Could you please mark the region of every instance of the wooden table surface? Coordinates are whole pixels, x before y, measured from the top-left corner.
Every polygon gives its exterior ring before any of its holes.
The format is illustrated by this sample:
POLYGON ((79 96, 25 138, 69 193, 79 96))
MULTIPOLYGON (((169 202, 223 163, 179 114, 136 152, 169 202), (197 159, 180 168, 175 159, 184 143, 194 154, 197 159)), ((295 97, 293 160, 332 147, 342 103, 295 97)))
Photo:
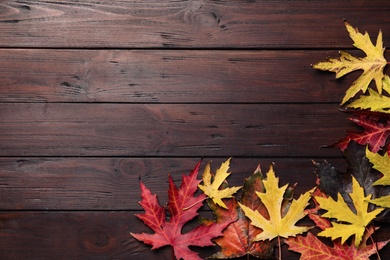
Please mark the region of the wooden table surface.
MULTIPOLYGON (((189 173, 199 159, 203 158, 202 170, 211 159, 213 169, 232 155, 230 184, 239 185, 260 163, 265 171, 271 162, 275 162, 275 170, 282 183, 297 183, 296 194, 303 192, 315 186, 314 167, 311 160, 325 160, 344 170, 345 162, 339 149, 319 148, 335 142, 356 126, 347 119, 348 115, 339 111, 342 98, 348 86, 359 74, 355 72, 341 80, 336 80, 333 74, 313 70, 310 65, 331 56, 338 57, 338 50, 347 50, 357 55, 362 54, 354 49, 342 22, 345 18, 362 32, 367 30, 374 40, 381 28, 385 47, 390 44, 390 2, 379 0, 330 1, 222 0, 153 0, 131 1, 91 0, 13 1, 5 0, 0 2, 0 259, 171 259, 169 247, 156 251, 132 238, 129 233, 150 232, 133 214, 143 211, 138 203, 140 199, 139 178, 157 195, 163 205, 167 199, 167 174, 171 173, 176 183, 180 183, 182 173, 189 173)), ((299 259, 299 254, 288 251, 284 244, 283 259, 299 259)), ((388 239, 389 226, 384 223, 378 239, 388 239)), ((196 249, 205 258, 217 249, 212 248, 196 249)), ((390 246, 381 252, 383 259, 390 256, 390 246)))

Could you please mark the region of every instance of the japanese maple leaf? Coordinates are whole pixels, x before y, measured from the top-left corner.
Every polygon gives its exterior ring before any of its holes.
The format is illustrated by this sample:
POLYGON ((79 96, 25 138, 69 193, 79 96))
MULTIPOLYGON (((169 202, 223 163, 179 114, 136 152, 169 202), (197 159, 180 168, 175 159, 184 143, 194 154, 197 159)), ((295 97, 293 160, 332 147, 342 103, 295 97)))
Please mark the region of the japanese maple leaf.
MULTIPOLYGON (((217 238, 213 241, 220 246, 221 250, 210 257, 210 258, 219 259, 237 258, 248 255, 263 259, 274 259, 274 249, 276 245, 276 241, 253 241, 256 235, 257 235, 263 231, 249 224, 249 218, 246 218, 236 199, 234 197, 225 201, 227 209, 222 208, 215 204, 212 200, 208 200, 208 204, 216 217, 218 223, 220 222, 233 221, 223 232, 223 236, 217 238)), ((266 209, 255 192, 258 191, 264 191, 264 186, 262 180, 264 179, 259 166, 250 177, 245 180, 240 203, 254 210, 256 209, 264 215, 268 216, 266 209)))
POLYGON ((354 112, 352 113, 356 116, 349 119, 354 122, 363 128, 363 131, 351 131, 347 132, 347 136, 343 138, 333 145, 342 149, 345 150, 350 142, 354 141, 362 145, 368 144, 369 149, 373 152, 376 153, 381 150, 386 150, 386 142, 390 134, 390 114, 379 113, 363 111, 354 112))
POLYGON ((306 214, 304 210, 308 204, 313 190, 308 191, 296 200, 292 199, 287 212, 282 212, 282 205, 285 193, 288 185, 278 188, 278 178, 275 177, 275 173, 271 164, 271 166, 267 174, 267 179, 263 181, 265 192, 256 192, 257 195, 266 208, 269 216, 269 220, 258 211, 250 208, 240 203, 239 204, 247 217, 252 221, 250 223, 263 231, 255 237, 253 241, 266 240, 271 240, 277 237, 282 237, 286 238, 290 236, 295 236, 307 231, 312 227, 300 226, 295 226, 296 222, 303 218, 306 214))
POLYGON ((347 91, 343 99, 341 104, 343 104, 356 95, 361 90, 365 93, 371 81, 374 80, 379 94, 382 94, 382 84, 383 86, 382 78, 384 77, 383 70, 387 63, 387 62, 383 55, 384 51, 381 31, 379 32, 375 46, 373 45, 367 32, 364 35, 359 32, 357 28, 353 28, 349 23, 345 22, 345 26, 348 32, 350 37, 353 41, 353 45, 364 52, 367 56, 363 58, 359 57, 355 57, 346 52, 340 52, 340 59, 329 59, 328 61, 315 64, 313 68, 326 71, 331 71, 336 73, 336 78, 339 78, 353 71, 359 70, 363 70, 362 75, 356 80, 353 83, 347 91))
POLYGON ((187 233, 183 234, 181 233, 183 226, 197 215, 197 210, 202 206, 202 202, 205 198, 204 194, 194 197, 199 182, 196 178, 200 165, 200 161, 188 176, 182 175, 182 183, 179 189, 174 184, 171 176, 169 176, 168 204, 167 207, 170 214, 169 222, 166 218, 165 208, 159 205, 156 195, 152 195, 151 191, 141 182, 141 194, 142 200, 140 203, 146 213, 135 215, 156 233, 147 235, 146 233, 138 234, 130 233, 136 239, 152 246, 152 249, 156 249, 166 245, 172 245, 176 259, 201 259, 195 252, 189 249, 189 246, 208 246, 213 245, 212 239, 221 235, 223 229, 231 222, 214 223, 207 225, 201 225, 187 233))
MULTIPOLYGON (((310 232, 307 233, 307 236, 302 236, 292 237, 284 241, 289 245, 289 250, 301 253, 300 260, 319 260, 317 259, 326 260, 369 260, 369 257, 385 246, 390 240, 379 242, 375 244, 367 245, 367 240, 374 233, 374 228, 370 227, 363 237, 359 247, 351 246, 346 243, 343 244, 339 241, 333 242, 333 247, 328 246, 310 232)), ((330 227, 330 221, 315 214, 309 214, 309 217, 315 222, 317 226, 323 229, 330 227)))
POLYGON ((228 173, 229 166, 231 158, 228 159, 228 160, 221 164, 220 168, 217 170, 215 175, 211 174, 210 163, 206 165, 203 175, 203 185, 198 185, 201 190, 218 205, 226 209, 227 207, 222 200, 224 198, 230 198, 242 187, 227 187, 220 190, 220 187, 226 179, 231 173, 228 173))
POLYGON ((371 199, 371 194, 366 197, 362 188, 354 177, 352 177, 352 192, 349 194, 353 204, 355 211, 351 209, 340 194, 339 192, 337 201, 330 197, 327 198, 315 196, 315 199, 318 203, 320 208, 327 211, 327 212, 323 214, 323 217, 336 219, 339 222, 333 222, 331 227, 327 228, 318 234, 318 236, 330 237, 333 240, 340 238, 342 244, 351 236, 355 235, 355 247, 359 247, 362 240, 363 234, 367 226, 384 208, 378 208, 368 213, 368 204, 367 200, 371 199))

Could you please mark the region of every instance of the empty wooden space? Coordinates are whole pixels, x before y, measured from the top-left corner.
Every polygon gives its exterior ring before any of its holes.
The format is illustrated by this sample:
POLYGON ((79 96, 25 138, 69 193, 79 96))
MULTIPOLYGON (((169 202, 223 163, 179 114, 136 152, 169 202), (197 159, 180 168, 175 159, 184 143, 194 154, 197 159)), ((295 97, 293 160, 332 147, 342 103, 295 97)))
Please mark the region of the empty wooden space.
MULTIPOLYGON (((328 161, 343 171, 346 164, 339 149, 321 147, 335 142, 345 135, 345 131, 357 129, 348 119, 349 115, 339 110, 344 93, 359 73, 353 73, 344 79, 336 80, 333 74, 316 71, 309 66, 328 57, 336 57, 339 50, 347 50, 356 55, 363 53, 352 49, 352 43, 343 25, 344 18, 362 31, 368 30, 374 40, 381 29, 385 46, 390 45, 390 5, 381 0, 330 1, 273 1, 255 0, 219 1, 203 0, 83 1, 69 0, 37 1, 0 1, 0 259, 151 259, 172 259, 169 247, 155 251, 131 237, 129 233, 150 232, 133 214, 141 213, 139 181, 143 181, 159 198, 161 205, 167 201, 168 172, 179 185, 183 173, 188 174, 203 157, 201 171, 210 159, 214 170, 227 158, 232 157, 230 183, 237 186, 261 164, 264 173, 272 162, 282 184, 296 184, 296 196, 316 185, 313 161, 328 161)), ((388 239, 389 225, 381 223, 378 239, 388 239)), ((299 259, 299 254, 288 251, 286 244, 283 248, 283 259, 299 259)), ((204 259, 218 248, 195 248, 204 259)), ((390 254, 390 249, 388 245, 381 253, 385 260, 390 254)), ((210 214, 205 206, 203 214, 210 214)))

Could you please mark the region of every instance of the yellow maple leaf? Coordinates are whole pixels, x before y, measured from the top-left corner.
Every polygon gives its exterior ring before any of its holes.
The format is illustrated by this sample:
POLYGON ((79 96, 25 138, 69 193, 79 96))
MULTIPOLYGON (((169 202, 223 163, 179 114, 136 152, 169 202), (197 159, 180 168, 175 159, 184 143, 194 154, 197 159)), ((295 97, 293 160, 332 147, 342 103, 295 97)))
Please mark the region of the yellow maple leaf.
POLYGON ((231 158, 230 158, 223 163, 222 163, 219 169, 217 169, 215 176, 211 173, 210 164, 209 162, 206 166, 202 177, 203 185, 199 184, 198 187, 210 198, 214 201, 214 203, 226 209, 228 208, 222 200, 224 198, 230 198, 243 186, 220 189, 220 187, 222 184, 231 173, 228 172, 230 162, 231 158))
MULTIPOLYGON (((382 156, 376 153, 374 153, 366 149, 366 156, 370 162, 371 163, 373 164, 373 168, 377 170, 383 174, 383 175, 384 176, 372 184, 374 185, 390 185, 390 156, 389 154, 385 154, 382 156)), ((384 196, 377 198, 367 201, 381 207, 385 207, 390 208, 390 196, 384 196)))
POLYGON ((348 194, 352 200, 356 213, 350 209, 350 208, 344 200, 340 193, 338 193, 338 197, 336 202, 332 197, 325 198, 323 197, 314 197, 319 204, 319 207, 327 211, 323 216, 323 217, 336 219, 339 223, 336 222, 332 223, 332 227, 327 228, 319 233, 318 236, 330 237, 333 240, 340 238, 342 245, 350 236, 355 235, 355 245, 357 248, 360 244, 367 225, 384 209, 382 208, 378 208, 370 212, 367 212, 369 203, 367 202, 371 197, 371 195, 365 197, 363 188, 359 184, 356 179, 352 176, 352 192, 348 194))
POLYGON ((275 173, 271 164, 271 166, 267 174, 267 179, 263 181, 265 192, 255 192, 268 211, 269 216, 269 220, 267 219, 256 210, 254 210, 244 205, 239 203, 245 214, 251 221, 251 224, 263 230, 263 231, 254 238, 254 241, 265 240, 271 240, 276 237, 282 237, 286 238, 290 236, 295 236, 311 229, 313 227, 301 226, 295 226, 296 222, 303 218, 306 214, 304 210, 308 204, 313 190, 311 190, 302 195, 296 200, 293 199, 291 204, 285 216, 282 216, 281 210, 282 208, 283 197, 288 185, 286 185, 280 188, 278 186, 279 178, 275 177, 275 173))
POLYGON ((384 75, 383 70, 387 63, 386 59, 384 57, 384 51, 381 31, 379 32, 375 46, 373 45, 367 32, 364 35, 359 32, 357 28, 353 28, 349 23, 345 22, 345 25, 350 37, 354 41, 353 45, 364 52, 367 56, 362 58, 360 57, 355 57, 348 53, 341 51, 339 59, 329 59, 325 62, 320 62, 314 65, 313 68, 321 70, 335 72, 337 79, 353 71, 360 70, 364 71, 358 79, 354 81, 347 91, 341 103, 343 104, 356 95, 361 90, 364 94, 372 80, 374 80, 379 94, 382 94, 383 79, 384 75))
POLYGON ((383 207, 390 208, 390 195, 386 196, 383 196, 375 199, 369 200, 367 201, 381 207, 383 207))
POLYGON ((373 185, 390 185, 390 155, 385 153, 383 157, 379 154, 371 152, 367 147, 366 150, 366 156, 370 162, 371 163, 373 164, 373 168, 377 170, 383 174, 383 177, 376 181, 373 185))
POLYGON ((378 95, 380 94, 375 91, 370 89, 368 89, 369 95, 362 95, 347 106, 349 108, 355 108, 368 109, 375 112, 390 113, 390 97, 388 97, 384 95, 378 95))

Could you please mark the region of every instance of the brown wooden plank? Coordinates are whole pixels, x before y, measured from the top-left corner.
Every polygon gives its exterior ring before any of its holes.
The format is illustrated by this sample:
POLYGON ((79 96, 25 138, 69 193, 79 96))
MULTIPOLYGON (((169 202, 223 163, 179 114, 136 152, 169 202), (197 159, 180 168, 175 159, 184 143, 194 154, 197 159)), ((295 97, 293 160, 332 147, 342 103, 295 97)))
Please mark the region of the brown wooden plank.
MULTIPOLYGON (((139 185, 140 178, 152 192, 158 195, 160 203, 164 204, 167 200, 168 180, 168 173, 172 176, 176 184, 180 186, 182 174, 189 174, 200 158, 30 158, 0 158, 0 209, 7 210, 83 210, 87 209, 98 210, 140 210, 141 208, 137 202, 141 200, 139 185)), ((295 194, 301 194, 315 186, 314 166, 309 158, 233 158, 230 169, 232 173, 228 180, 232 186, 241 186, 245 178, 249 177, 260 163, 264 174, 268 171, 270 163, 275 163, 274 169, 280 180, 280 185, 298 183, 295 194)), ((211 167, 214 172, 226 158, 204 158, 198 177, 200 179, 205 165, 211 160, 211 167)), ((326 159, 339 170, 344 171, 344 160, 340 158, 326 159)), ((315 158, 318 162, 323 159, 315 158)))
MULTIPOLYGON (((295 1, 210 1, 163 1, 159 0, 137 1, 112 1, 106 0, 97 2, 90 0, 81 2, 77 1, 13 1, 7 0, 1 2, 0 33, 0 47, 54 47, 58 48, 77 47, 100 48, 105 47, 138 48, 163 47, 208 48, 281 48, 349 47, 351 45, 343 26, 343 18, 347 19, 354 25, 360 27, 362 31, 368 30, 374 37, 381 28, 385 32, 390 31, 389 5, 384 4, 383 0, 373 0, 368 3, 364 0, 346 1, 311 1, 307 0, 295 1)), ((390 43, 390 34, 385 34, 384 41, 390 43)))
POLYGON ((61 212, 54 213, 36 212, 0 212, 1 229, 0 236, 2 242, 0 244, 0 255, 1 259, 139 259, 143 258, 148 259, 169 259, 170 253, 169 247, 157 252, 149 249, 151 248, 141 244, 130 236, 130 232, 136 230, 140 230, 140 224, 132 212, 77 212, 73 213, 61 212))
MULTIPOLYGON (((151 251, 151 246, 145 245, 131 237, 129 233, 151 232, 133 215, 138 212, 6 212, 0 212, 1 233, 0 254, 1 259, 135 259, 171 259, 170 247, 164 247, 156 251, 151 251)), ((219 248, 211 247, 203 248, 195 247, 191 249, 200 252, 200 256, 204 259, 209 256, 219 248)), ((375 233, 377 241, 388 239, 389 226, 385 225, 375 233)), ((299 254, 287 250, 287 246, 283 245, 283 259, 299 259, 299 254)), ((386 246, 381 252, 382 260, 390 254, 390 247, 386 246)), ((194 226, 194 222, 190 227, 194 226)))
POLYGON ((338 104, 218 104, 108 104, 30 103, 2 103, 0 107, 0 130, 1 156, 199 156, 311 156, 339 156, 337 149, 319 149, 322 145, 332 144, 345 135, 345 129, 356 129, 355 125, 346 119, 347 115, 339 111, 338 104))
POLYGON ((355 80, 357 75, 348 75, 344 80, 336 81, 333 73, 320 73, 309 66, 324 59, 329 56, 338 57, 337 51, 142 51, 119 51, 105 50, 93 51, 59 50, 2 49, 0 53, 0 102, 165 102, 230 102, 314 102, 340 102, 348 86, 355 80))

